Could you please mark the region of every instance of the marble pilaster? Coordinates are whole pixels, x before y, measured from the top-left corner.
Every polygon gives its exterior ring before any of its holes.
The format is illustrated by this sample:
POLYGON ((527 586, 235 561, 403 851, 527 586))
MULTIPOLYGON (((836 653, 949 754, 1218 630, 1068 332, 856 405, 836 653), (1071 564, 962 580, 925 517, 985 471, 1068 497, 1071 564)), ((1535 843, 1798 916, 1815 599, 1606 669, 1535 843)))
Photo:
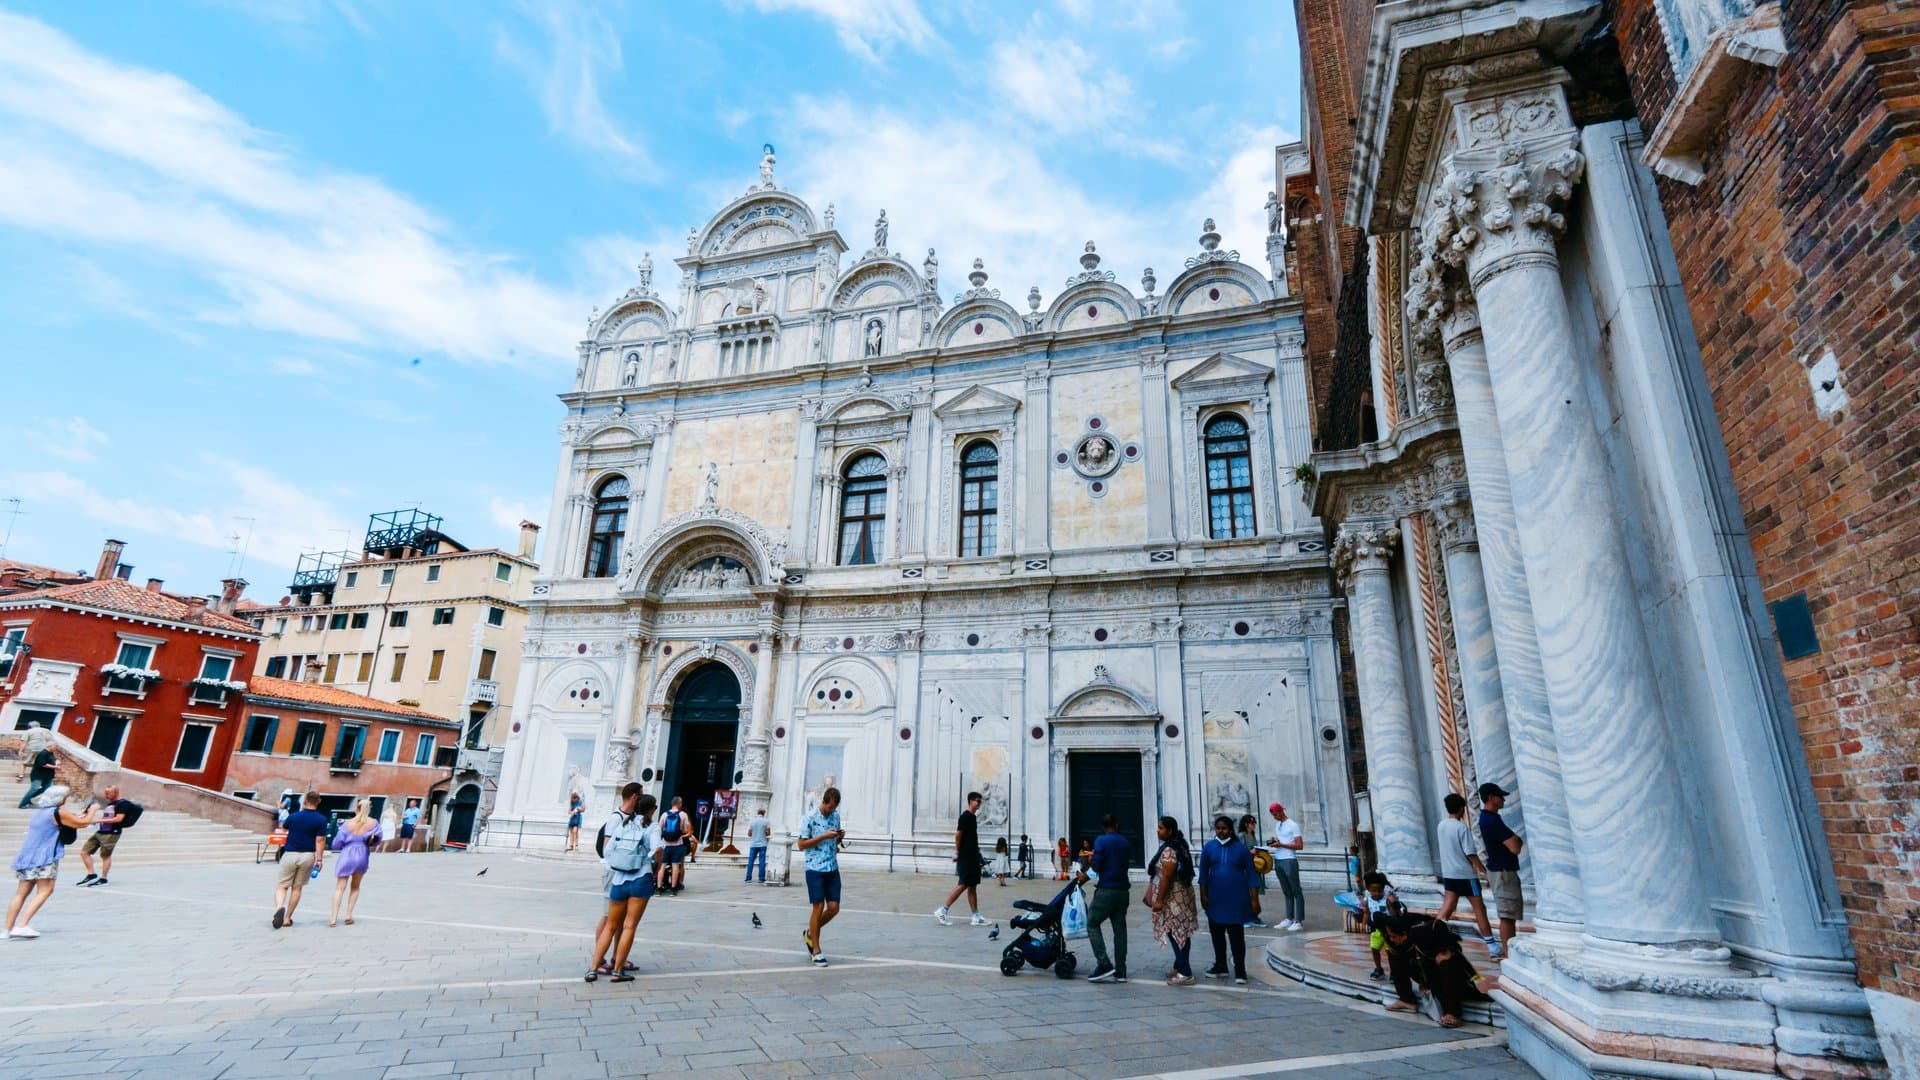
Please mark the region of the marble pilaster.
POLYGON ((1667 961, 1713 965, 1725 962, 1703 876, 1689 873, 1646 873, 1646 867, 1685 867, 1700 860, 1649 648, 1559 269, 1556 237, 1565 225, 1558 208, 1570 195, 1584 165, 1561 86, 1536 82, 1457 93, 1451 100, 1462 145, 1448 162, 1434 197, 1447 211, 1432 220, 1450 233, 1444 251, 1464 263, 1479 306, 1493 391, 1587 909, 1586 934, 1590 949, 1644 964, 1650 945, 1667 961))
POLYGON ((1334 542, 1333 561, 1343 580, 1351 611, 1351 636, 1364 730, 1369 793, 1379 868, 1400 886, 1434 881, 1434 863, 1421 799, 1420 766, 1396 626, 1389 571, 1391 555, 1401 539, 1398 529, 1390 525, 1343 524, 1334 542))

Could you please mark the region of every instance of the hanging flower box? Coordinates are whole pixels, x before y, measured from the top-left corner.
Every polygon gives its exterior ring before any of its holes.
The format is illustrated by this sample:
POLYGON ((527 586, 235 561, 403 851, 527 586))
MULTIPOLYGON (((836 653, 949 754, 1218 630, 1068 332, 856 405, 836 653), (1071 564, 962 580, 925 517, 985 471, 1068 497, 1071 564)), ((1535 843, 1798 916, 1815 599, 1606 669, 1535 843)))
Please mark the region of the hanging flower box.
POLYGON ((103 675, 113 679, 135 681, 143 683, 160 681, 162 677, 160 672, 154 669, 132 667, 117 663, 110 663, 101 666, 100 670, 103 675))
POLYGON ((208 677, 197 677, 189 681, 190 685, 216 690, 236 693, 243 692, 247 689, 247 683, 239 680, 226 680, 208 677))

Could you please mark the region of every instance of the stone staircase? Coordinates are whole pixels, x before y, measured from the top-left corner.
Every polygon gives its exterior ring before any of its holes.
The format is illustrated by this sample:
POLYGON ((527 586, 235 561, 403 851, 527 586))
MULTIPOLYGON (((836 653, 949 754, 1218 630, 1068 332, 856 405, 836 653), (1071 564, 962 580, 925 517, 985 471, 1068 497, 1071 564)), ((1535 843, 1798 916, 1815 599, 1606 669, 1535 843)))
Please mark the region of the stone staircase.
MULTIPOLYGON (((119 845, 114 856, 114 877, 121 877, 121 871, 149 866, 255 862, 266 837, 245 830, 205 821, 183 813, 148 808, 119 845)), ((32 811, 17 808, 29 785, 14 779, 10 769, 0 773, 0 852, 10 861, 22 844, 32 811)), ((62 858, 61 882, 69 884, 84 874, 78 850, 92 831, 88 828, 62 858)), ((272 849, 264 849, 270 858, 272 849)))

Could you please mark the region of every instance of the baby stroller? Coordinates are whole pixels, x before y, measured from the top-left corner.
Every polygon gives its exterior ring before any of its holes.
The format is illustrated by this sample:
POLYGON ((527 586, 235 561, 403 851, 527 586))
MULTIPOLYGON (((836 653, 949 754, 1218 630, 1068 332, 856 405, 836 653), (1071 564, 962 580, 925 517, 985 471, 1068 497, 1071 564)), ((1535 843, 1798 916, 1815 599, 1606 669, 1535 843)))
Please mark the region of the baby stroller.
POLYGON ((1062 922, 1067 899, 1079 885, 1072 881, 1046 904, 1024 899, 1014 901, 1013 906, 1022 913, 1009 919, 1010 926, 1020 932, 1017 938, 1004 949, 1000 964, 1003 976, 1015 976, 1026 964, 1043 969, 1050 967, 1059 978, 1070 979, 1077 967, 1077 958, 1067 949, 1062 922))

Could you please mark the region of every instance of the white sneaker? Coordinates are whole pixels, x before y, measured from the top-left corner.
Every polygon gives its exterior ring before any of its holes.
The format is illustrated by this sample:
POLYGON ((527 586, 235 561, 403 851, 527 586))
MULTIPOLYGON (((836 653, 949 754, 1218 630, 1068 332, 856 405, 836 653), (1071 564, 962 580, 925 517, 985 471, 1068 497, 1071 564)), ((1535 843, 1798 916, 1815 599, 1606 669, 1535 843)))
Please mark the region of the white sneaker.
POLYGON ((22 926, 14 927, 7 935, 12 938, 29 939, 36 939, 42 935, 38 931, 29 926, 22 926))
POLYGON ((970 925, 975 926, 984 926, 989 925, 989 920, 985 917, 977 912, 971 915, 970 925))
POLYGON ((1291 921, 1287 924, 1286 929, 1291 932, 1298 932, 1304 930, 1304 925, 1298 921, 1291 921))
POLYGON ((934 918, 943 925, 952 925, 948 915, 948 910, 944 907, 940 907, 934 913, 934 918))

